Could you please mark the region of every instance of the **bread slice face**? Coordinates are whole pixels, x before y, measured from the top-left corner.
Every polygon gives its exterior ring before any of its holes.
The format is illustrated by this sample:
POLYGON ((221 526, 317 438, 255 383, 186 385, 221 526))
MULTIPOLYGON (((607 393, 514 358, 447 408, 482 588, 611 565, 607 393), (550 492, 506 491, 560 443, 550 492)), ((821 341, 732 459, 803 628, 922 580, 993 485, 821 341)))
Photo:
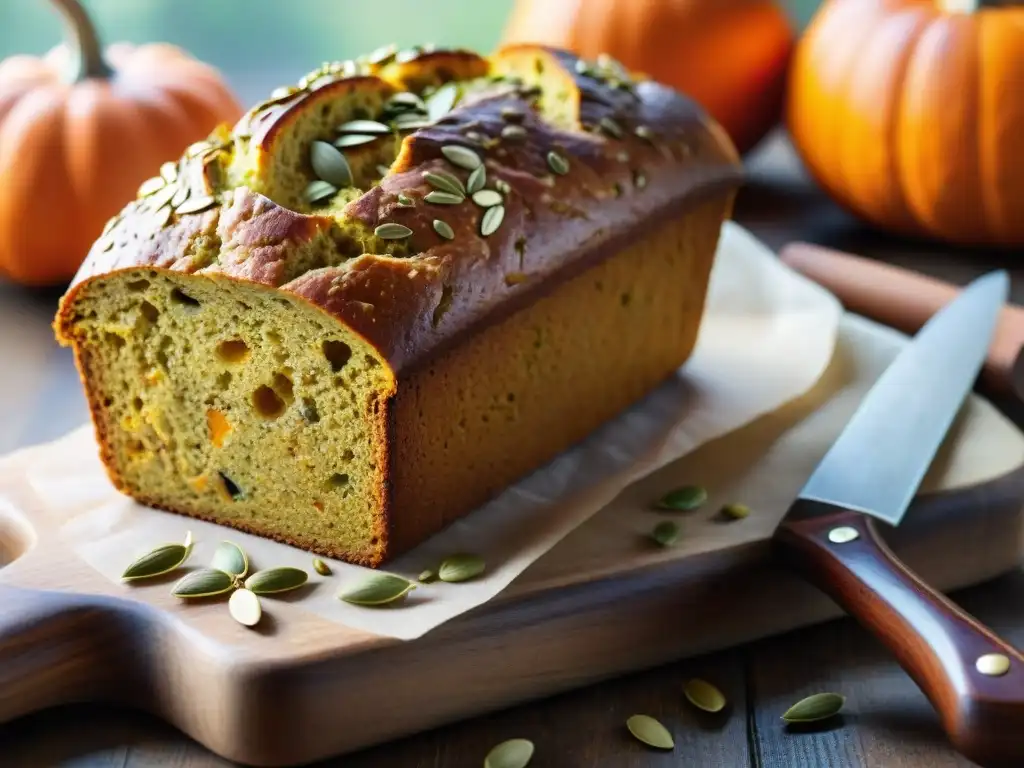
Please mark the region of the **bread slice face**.
POLYGON ((345 561, 376 567, 422 541, 566 448, 649 390, 686 359, 697 333, 718 230, 743 175, 739 159, 724 132, 684 95, 630 74, 612 60, 583 61, 565 51, 517 44, 484 58, 472 52, 416 49, 327 64, 251 108, 233 128, 223 126, 162 169, 108 225, 62 300, 54 326, 60 342, 74 347, 104 461, 115 486, 143 503, 266 536, 345 561))

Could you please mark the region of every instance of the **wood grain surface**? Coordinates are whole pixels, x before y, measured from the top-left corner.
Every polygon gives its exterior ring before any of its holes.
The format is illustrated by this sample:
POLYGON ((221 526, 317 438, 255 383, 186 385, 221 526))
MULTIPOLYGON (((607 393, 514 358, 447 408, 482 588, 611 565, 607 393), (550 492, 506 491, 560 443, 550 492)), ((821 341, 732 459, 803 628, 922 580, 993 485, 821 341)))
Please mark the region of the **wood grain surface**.
MULTIPOLYGON (((710 655, 670 664, 434 730, 319 765, 402 767, 478 766, 493 743, 515 736, 531 737, 539 747, 531 767, 709 765, 771 767, 891 766, 895 768, 936 768, 972 765, 949 749, 930 704, 883 647, 847 619, 710 655), (844 714, 824 728, 799 733, 782 726, 778 716, 802 695, 832 689, 848 696, 844 714), (672 754, 653 753, 630 739, 622 722, 635 711, 660 716, 671 726, 678 746, 672 754), (681 697, 681 685, 694 674, 717 683, 731 700, 725 716, 708 720, 697 718, 681 697)), ((835 209, 797 173, 788 147, 776 142, 756 160, 754 182, 741 198, 737 218, 773 247, 798 238, 875 256, 962 283, 1008 261, 999 255, 973 257, 923 244, 895 242, 870 232, 835 209)), ((128 709, 83 704, 54 709, 0 726, 2 764, 14 766, 230 766, 155 717, 128 709)), ((25 396, 18 430, 46 440, 66 430, 60 420, 79 415, 77 395, 63 383, 68 361, 58 361, 52 374, 39 381, 23 374, 18 384, 25 396), (49 412, 37 404, 62 393, 49 412)), ((1013 643, 1024 640, 1024 574, 1015 573, 954 596, 969 611, 1013 643)), ((46 296, 23 300, 26 334, 36 327, 49 300, 46 296)), ((117 657, 121 649, 100 634, 96 650, 117 657)), ((71 612, 65 623, 69 638, 88 614, 71 612)), ((1020 414, 1019 404, 1009 401, 1004 408, 1012 417, 1020 414)), ((736 606, 724 601, 721 616, 735 616, 736 606)), ((54 669, 54 678, 74 677, 73 670, 54 669)), ((691 620, 684 609, 668 615, 678 620, 691 620)), ((1016 299, 1024 292, 1024 281, 1014 281, 1016 299)), ((36 652, 28 642, 21 649, 29 658, 36 652)), ((386 720, 387 705, 373 715, 386 720)), ((1 702, 8 680, 0 679, 1 702)), ((329 710, 334 704, 327 698, 319 704, 329 710)), ((338 722, 345 723, 347 712, 337 712, 338 722)), ((196 708, 204 709, 204 699, 197 695, 196 708)), ((698 627, 709 626, 709 618, 701 617, 698 627)))

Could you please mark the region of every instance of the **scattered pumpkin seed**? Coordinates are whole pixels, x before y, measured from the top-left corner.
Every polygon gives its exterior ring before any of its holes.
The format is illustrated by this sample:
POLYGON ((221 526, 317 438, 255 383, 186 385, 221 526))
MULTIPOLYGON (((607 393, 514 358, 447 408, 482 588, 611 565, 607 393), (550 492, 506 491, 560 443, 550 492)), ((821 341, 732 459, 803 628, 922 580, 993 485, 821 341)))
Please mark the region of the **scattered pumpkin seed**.
POLYGON ((313 170, 317 177, 334 185, 339 188, 347 187, 352 185, 353 178, 350 166, 342 153, 331 144, 324 141, 313 141, 310 148, 310 160, 313 170))
POLYGON ((182 565, 187 559, 191 551, 191 543, 190 538, 186 538, 186 544, 165 544, 140 557, 130 564, 124 571, 121 578, 125 581, 130 581, 162 575, 174 570, 182 565))
POLYGON ((501 131, 501 137, 506 140, 515 141, 525 139, 528 135, 528 131, 523 127, 519 125, 505 125, 501 131))
POLYGON ((605 133, 617 139, 621 139, 623 136, 623 131, 620 125, 611 117, 605 116, 600 119, 599 126, 605 133))
POLYGON ((679 528, 677 524, 671 521, 662 521, 655 526, 651 533, 652 539, 663 547, 669 547, 675 544, 679 536, 679 528))
POLYGON ((414 200, 403 193, 399 193, 396 198, 397 204, 401 207, 414 207, 414 200))
POLYGON ((346 122, 337 127, 337 133, 342 134, 379 135, 386 135, 391 133, 391 128, 386 124, 373 120, 360 119, 346 122))
POLYGON ((176 209, 176 213, 183 215, 198 213, 207 210, 216 204, 216 198, 212 196, 191 197, 176 209))
POLYGON ((845 697, 839 694, 828 692, 823 692, 809 696, 799 701, 788 709, 781 717, 786 723, 800 723, 813 722, 827 719, 839 713, 845 704, 845 697))
POLYGON ((193 549, 194 543, 193 536, 191 531, 187 531, 185 536, 184 545, 186 549, 186 558, 190 555, 193 549))
POLYGON ((432 125, 430 121, 423 119, 419 116, 412 113, 400 116, 393 121, 393 124, 397 130, 404 131, 412 131, 428 127, 432 125))
POLYGON ((374 234, 381 239, 402 239, 412 235, 412 230, 408 227, 395 223, 386 223, 377 226, 374 231, 374 234))
POLYGON ((417 586, 414 583, 402 577, 393 574, 382 572, 375 572, 369 574, 361 581, 347 588, 338 595, 339 599, 352 604, 364 606, 373 606, 387 604, 402 597, 417 586))
POLYGON ((168 183, 172 183, 177 180, 178 170, 176 163, 168 161, 161 164, 160 169, 160 176, 165 179, 168 183))
POLYGON ((236 544, 223 540, 216 549, 210 567, 235 576, 244 577, 249 570, 249 562, 246 553, 236 544))
POLYGON ((554 151, 550 151, 547 155, 547 163, 550 169, 555 173, 559 175, 564 175, 568 173, 569 169, 569 162, 564 156, 554 151))
POLYGON ((147 201, 148 205, 155 211, 170 203, 172 199, 176 196, 178 189, 177 184, 168 184, 150 196, 147 201))
POLYGON ((387 176, 390 171, 390 166, 380 164, 375 167, 377 172, 381 177, 387 176))
POLYGON ((329 182, 321 180, 316 180, 309 183, 303 191, 303 198, 310 204, 316 203, 324 200, 332 196, 338 192, 338 188, 329 182))
POLYGON ((713 713, 719 712, 726 706, 726 699, 718 688, 704 680, 695 678, 688 681, 684 687, 684 694, 688 701, 696 707, 706 712, 713 713))
POLYGON ((525 117, 525 113, 519 108, 512 106, 505 106, 500 109, 500 114, 503 119, 507 121, 517 123, 522 121, 525 117))
POLYGON ((465 201, 465 196, 437 190, 434 190, 424 196, 424 200, 429 203, 444 205, 457 205, 465 201))
POLYGON ((244 586, 257 595, 263 595, 279 593, 294 590, 304 585, 308 579, 308 573, 302 569, 286 566, 257 571, 246 579, 244 586))
POLYGON ((635 135, 644 140, 651 142, 653 142, 654 138, 653 132, 646 125, 639 125, 634 130, 635 135))
POLYGON ((483 189, 486 182, 486 166, 482 164, 471 172, 467 180, 466 187, 467 193, 472 195, 483 189))
POLYGON ((170 220, 173 212, 169 205, 167 205, 157 210, 154 216, 154 223, 159 228, 165 227, 170 220))
POLYGON ((172 589, 172 595, 181 598, 199 598, 217 595, 225 593, 232 589, 235 585, 233 577, 229 574, 213 568, 205 568, 191 572, 180 579, 172 589))
POLYGON ((367 144, 377 140, 381 136, 366 134, 346 134, 341 136, 333 142, 333 146, 341 149, 359 146, 367 144))
POLYGON ((195 157, 206 152, 208 150, 213 148, 213 146, 208 140, 202 140, 193 143, 187 147, 184 153, 187 158, 195 157))
POLYGON ((470 130, 465 133, 466 140, 467 139, 474 142, 482 142, 485 138, 483 134, 475 130, 470 130))
POLYGON ((502 222, 505 211, 504 205, 496 205, 487 209, 484 214, 481 221, 481 234, 485 237, 494 233, 499 227, 502 222))
POLYGON ((445 222, 443 220, 435 219, 432 223, 433 228, 438 235, 447 240, 452 240, 455 236, 453 229, 445 222))
POLYGON ((258 596, 249 589, 236 589, 229 599, 228 606, 230 615, 241 624, 248 627, 252 627, 259 623, 262 615, 261 603, 258 596))
POLYGON ((190 188, 186 186, 180 186, 170 201, 171 208, 179 208, 188 198, 190 194, 190 188))
POLYGON ((459 95, 459 91, 457 85, 453 83, 448 83, 437 89, 426 101, 426 105, 429 118, 432 122, 435 122, 451 111, 458 99, 459 95))
POLYGON ((323 576, 327 576, 332 574, 332 571, 325 561, 319 558, 313 558, 313 569, 319 574, 323 576))
POLYGON ((425 569, 418 576, 417 580, 422 583, 429 583, 434 581, 438 577, 435 571, 431 569, 425 569))
POLYGON ((438 190, 460 195, 465 196, 466 191, 461 181, 453 175, 442 171, 432 172, 427 171, 422 174, 423 178, 432 186, 438 190))
POLYGON ((585 60, 581 59, 577 59, 575 63, 574 67, 577 73, 585 75, 590 73, 590 66, 585 60))
POLYGON ((509 184, 503 179, 497 179, 494 183, 495 189, 504 195, 507 195, 511 193, 511 188, 509 184))
POLYGON ((616 153, 616 158, 619 162, 626 163, 630 161, 630 156, 628 152, 623 150, 616 153))
POLYGON ((738 503, 732 503, 723 506, 721 512, 724 517, 734 520, 744 519, 750 515, 751 509, 746 505, 738 503))
POLYGON ((473 171, 482 165, 482 161, 479 155, 471 149, 460 145, 446 145, 441 147, 441 152, 449 162, 463 169, 473 171))
POLYGON ((535 749, 533 742, 527 739, 515 738, 499 743, 490 750, 485 758, 484 768, 526 768, 531 760, 535 749))
POLYGON ((634 184, 638 189, 642 189, 646 187, 647 183, 647 179, 645 175, 641 172, 638 171, 634 173, 634 184))
POLYGON ((441 580, 450 583, 465 582, 478 576, 485 571, 485 561, 477 555, 465 553, 460 553, 447 557, 441 564, 438 571, 438 575, 441 580))
POLYGON ((503 199, 500 193, 496 191, 487 189, 483 189, 473 194, 472 198, 474 202, 481 207, 488 208, 503 204, 503 199))
POLYGON ((694 485, 688 485, 670 491, 658 500, 655 506, 659 509, 675 511, 691 511, 697 509, 707 501, 707 491, 702 487, 694 485))
POLYGON ((416 94, 411 92, 400 92, 391 96, 387 103, 388 107, 404 109, 412 109, 422 111, 426 111, 426 105, 422 99, 416 94))
POLYGON ((640 714, 629 717, 626 722, 627 727, 632 735, 643 743, 656 748, 670 750, 674 748, 674 741, 670 732, 657 720, 649 716, 640 714))

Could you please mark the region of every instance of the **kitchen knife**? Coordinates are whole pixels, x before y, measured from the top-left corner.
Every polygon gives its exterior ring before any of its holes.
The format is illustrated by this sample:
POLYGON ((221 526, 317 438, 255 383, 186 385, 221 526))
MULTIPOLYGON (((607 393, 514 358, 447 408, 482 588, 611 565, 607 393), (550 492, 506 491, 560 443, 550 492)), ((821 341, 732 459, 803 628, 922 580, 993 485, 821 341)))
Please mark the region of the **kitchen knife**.
MULTIPOLYGON (((959 293, 960 286, 913 271, 867 258, 804 242, 793 242, 781 249, 779 258, 787 265, 833 292, 849 311, 860 314, 911 334, 919 330, 926 320, 959 293)), ((1003 307, 982 373, 982 382, 995 393, 1015 395, 1024 402, 1024 307, 1008 304, 1003 307)))
POLYGON ((935 707, 954 748, 983 766, 1024 766, 1024 656, 925 583, 896 558, 877 533, 877 521, 898 525, 982 367, 1002 306, 1008 295, 1008 276, 1002 271, 981 277, 932 317, 882 374, 815 470, 777 529, 772 542, 781 561, 793 567, 830 596, 888 647, 935 707))

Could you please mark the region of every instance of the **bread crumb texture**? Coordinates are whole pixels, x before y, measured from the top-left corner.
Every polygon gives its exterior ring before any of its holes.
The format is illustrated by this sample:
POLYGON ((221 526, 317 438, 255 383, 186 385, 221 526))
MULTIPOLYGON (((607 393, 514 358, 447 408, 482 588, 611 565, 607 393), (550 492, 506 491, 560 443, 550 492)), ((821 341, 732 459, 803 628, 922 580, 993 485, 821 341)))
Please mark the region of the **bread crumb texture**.
POLYGON ((564 450, 651 390, 686 359, 696 338, 718 232, 740 178, 739 161, 725 134, 685 97, 630 73, 607 56, 591 63, 549 48, 516 45, 486 57, 460 50, 386 49, 353 61, 328 63, 249 110, 234 127, 223 126, 164 167, 108 225, 63 299, 54 325, 59 341, 74 348, 106 469, 117 488, 144 503, 277 539, 317 553, 375 567, 415 545, 564 450))

